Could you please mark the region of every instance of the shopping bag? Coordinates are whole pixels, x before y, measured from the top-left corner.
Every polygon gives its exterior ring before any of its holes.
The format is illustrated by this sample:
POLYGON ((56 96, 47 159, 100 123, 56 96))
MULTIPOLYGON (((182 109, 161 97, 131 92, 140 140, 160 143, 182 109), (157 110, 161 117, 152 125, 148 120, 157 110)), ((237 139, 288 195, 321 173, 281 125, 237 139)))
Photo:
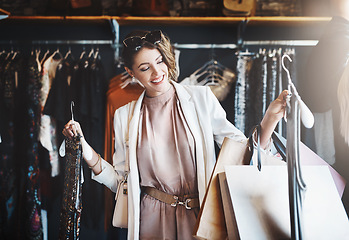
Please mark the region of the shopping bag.
POLYGON ((242 142, 238 142, 229 138, 225 138, 222 145, 217 161, 210 179, 208 187, 206 191, 194 229, 193 235, 198 239, 222 240, 227 238, 227 231, 224 217, 222 201, 219 187, 219 183, 216 175, 224 170, 224 165, 238 165, 249 164, 250 160, 250 154, 248 140, 242 142))
MULTIPOLYGON (((235 222, 235 233, 238 232, 238 237, 231 235, 227 239, 291 239, 291 230, 289 204, 288 189, 288 181, 287 166, 263 166, 261 172, 254 166, 225 166, 226 185, 228 190, 224 192, 229 196, 231 202, 232 210, 230 214, 231 221, 235 222)), ((302 165, 302 176, 306 185, 306 189, 304 192, 301 210, 302 230, 303 239, 347 239, 349 235, 349 222, 347 216, 328 166, 320 165, 302 165)))

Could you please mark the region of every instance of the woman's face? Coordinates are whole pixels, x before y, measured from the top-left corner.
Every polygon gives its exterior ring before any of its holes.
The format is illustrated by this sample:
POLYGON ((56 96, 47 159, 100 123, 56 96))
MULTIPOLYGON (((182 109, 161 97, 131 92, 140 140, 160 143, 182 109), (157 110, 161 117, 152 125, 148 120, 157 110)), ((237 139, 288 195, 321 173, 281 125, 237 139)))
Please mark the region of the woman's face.
POLYGON ((149 97, 155 97, 160 95, 166 92, 170 87, 170 83, 168 77, 168 69, 167 65, 163 61, 161 53, 158 49, 151 49, 144 47, 134 56, 134 63, 131 70, 126 68, 130 75, 133 76, 141 82, 144 86, 146 90, 146 95, 149 97))

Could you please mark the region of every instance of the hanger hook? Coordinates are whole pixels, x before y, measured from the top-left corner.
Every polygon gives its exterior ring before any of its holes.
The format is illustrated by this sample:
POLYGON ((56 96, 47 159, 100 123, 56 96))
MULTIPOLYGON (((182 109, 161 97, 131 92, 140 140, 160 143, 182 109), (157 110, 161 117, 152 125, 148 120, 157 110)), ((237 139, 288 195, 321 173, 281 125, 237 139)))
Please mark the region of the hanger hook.
POLYGON ((290 84, 291 80, 291 79, 289 71, 286 67, 284 63, 284 60, 286 56, 291 63, 292 61, 292 59, 288 56, 290 55, 284 54, 282 57, 282 66, 284 70, 287 74, 288 80, 290 84))
POLYGON ((71 101, 71 111, 72 119, 74 122, 74 116, 73 111, 74 101, 71 101))

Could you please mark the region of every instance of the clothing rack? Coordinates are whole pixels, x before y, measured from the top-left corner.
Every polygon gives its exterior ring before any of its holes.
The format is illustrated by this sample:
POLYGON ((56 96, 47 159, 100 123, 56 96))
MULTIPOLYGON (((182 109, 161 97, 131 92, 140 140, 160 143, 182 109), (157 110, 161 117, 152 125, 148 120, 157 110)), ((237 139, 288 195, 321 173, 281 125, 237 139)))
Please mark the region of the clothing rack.
POLYGON ((27 43, 41 45, 45 45, 45 44, 49 45, 51 44, 64 45, 64 44, 71 45, 69 44, 75 45, 73 44, 80 45, 112 45, 114 41, 110 40, 37 40, 27 41, 7 40, 2 40, 1 39, 0 44, 10 44, 27 43))
MULTIPOLYGON (((244 41, 242 45, 243 46, 257 46, 261 45, 284 46, 316 46, 318 42, 318 40, 263 40, 259 41, 244 41)), ((176 48, 181 49, 232 49, 237 49, 239 46, 236 44, 182 44, 175 43, 172 45, 176 48)))
MULTIPOLYGON (((117 47, 122 47, 122 44, 115 43, 111 40, 33 40, 29 42, 32 44, 44 45, 45 44, 65 44, 70 45, 68 44, 85 45, 114 45, 117 47)), ((318 42, 318 40, 262 40, 260 41, 244 41, 242 46, 251 46, 266 45, 301 46, 315 46, 318 42)), ((239 45, 235 44, 182 44, 174 43, 173 46, 179 49, 213 49, 211 48, 218 49, 237 49, 239 45)), ((0 40, 0 44, 7 44, 26 43, 26 41, 8 40, 0 40)))
POLYGON ((268 45, 287 46, 316 46, 318 42, 318 40, 262 40, 258 41, 245 41, 243 42, 243 46, 249 46, 268 45))
POLYGON ((211 48, 218 49, 236 49, 238 46, 235 44, 181 44, 175 43, 172 45, 176 48, 181 49, 213 49, 211 48))

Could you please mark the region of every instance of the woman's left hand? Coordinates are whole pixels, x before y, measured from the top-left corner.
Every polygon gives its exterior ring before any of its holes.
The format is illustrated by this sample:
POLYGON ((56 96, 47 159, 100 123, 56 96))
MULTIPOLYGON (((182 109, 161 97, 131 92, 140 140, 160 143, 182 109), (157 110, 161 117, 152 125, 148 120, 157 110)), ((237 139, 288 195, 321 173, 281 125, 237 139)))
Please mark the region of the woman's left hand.
POLYGON ((260 143, 263 149, 264 148, 266 147, 273 132, 279 121, 281 120, 285 113, 286 105, 286 101, 288 93, 288 91, 284 90, 269 106, 260 124, 261 128, 260 143))
POLYGON ((271 102, 267 110, 265 115, 268 115, 268 118, 273 121, 278 122, 279 122, 284 115, 285 113, 286 103, 286 99, 288 95, 288 90, 284 90, 278 97, 279 98, 275 99, 272 103, 271 102))

